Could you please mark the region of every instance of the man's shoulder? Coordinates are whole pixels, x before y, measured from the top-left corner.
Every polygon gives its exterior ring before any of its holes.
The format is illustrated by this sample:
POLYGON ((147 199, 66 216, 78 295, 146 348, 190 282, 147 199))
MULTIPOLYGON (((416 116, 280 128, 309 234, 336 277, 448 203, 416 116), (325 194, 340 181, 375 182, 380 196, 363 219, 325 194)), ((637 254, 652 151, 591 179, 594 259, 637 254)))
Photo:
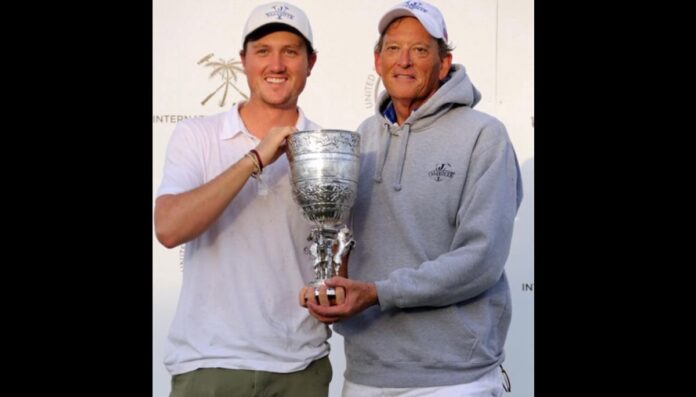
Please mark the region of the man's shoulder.
POLYGON ((179 125, 200 131, 220 131, 223 127, 229 115, 230 110, 208 115, 200 115, 191 117, 183 120, 178 123, 179 125))
POLYGON ((373 115, 368 117, 362 121, 358 127, 358 132, 360 132, 372 129, 379 126, 385 120, 382 116, 375 114, 373 115))
POLYGON ((225 126, 227 112, 222 112, 210 115, 203 115, 190 117, 180 121, 176 125, 171 139, 182 139, 190 143, 192 139, 196 141, 209 141, 214 140, 221 135, 224 130, 225 126))
POLYGON ((454 106, 444 116, 448 118, 456 118, 458 123, 463 123, 472 124, 481 128, 489 128, 493 127, 497 128, 504 127, 503 123, 496 117, 486 112, 467 106, 454 106))

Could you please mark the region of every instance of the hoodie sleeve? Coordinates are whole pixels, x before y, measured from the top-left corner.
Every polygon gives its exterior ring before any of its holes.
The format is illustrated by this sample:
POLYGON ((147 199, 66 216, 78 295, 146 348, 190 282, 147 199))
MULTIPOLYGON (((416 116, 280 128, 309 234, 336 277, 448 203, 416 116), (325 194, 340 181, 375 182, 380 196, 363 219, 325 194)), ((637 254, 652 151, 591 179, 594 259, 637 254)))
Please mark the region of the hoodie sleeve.
POLYGON ((445 306, 477 296, 497 283, 501 277, 509 253, 515 216, 522 198, 522 188, 520 172, 514 151, 503 125, 499 122, 490 124, 482 130, 478 141, 473 149, 457 215, 456 228, 449 251, 430 261, 422 263, 416 268, 403 267, 390 273, 387 279, 375 282, 382 311, 395 307, 404 308, 426 306, 445 306))

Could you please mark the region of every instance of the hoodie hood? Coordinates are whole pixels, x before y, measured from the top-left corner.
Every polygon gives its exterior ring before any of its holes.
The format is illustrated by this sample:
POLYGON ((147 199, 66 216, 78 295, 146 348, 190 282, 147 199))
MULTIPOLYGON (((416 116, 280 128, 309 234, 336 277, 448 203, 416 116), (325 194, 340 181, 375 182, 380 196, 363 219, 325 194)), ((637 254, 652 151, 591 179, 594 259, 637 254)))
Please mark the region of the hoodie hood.
MULTIPOLYGON (((399 168, 395 176, 394 190, 401 191, 401 178, 405 161, 405 157, 410 134, 419 132, 433 123, 452 108, 463 106, 472 108, 481 100, 481 93, 473 84, 469 78, 463 65, 459 64, 452 64, 449 73, 433 96, 426 100, 421 107, 412 112, 401 127, 401 133, 404 134, 399 149, 399 168)), ((387 91, 383 91, 378 101, 377 114, 382 120, 383 127, 380 131, 380 146, 374 178, 376 183, 382 183, 382 175, 392 135, 398 135, 398 128, 387 115, 391 106, 391 99, 387 91)))

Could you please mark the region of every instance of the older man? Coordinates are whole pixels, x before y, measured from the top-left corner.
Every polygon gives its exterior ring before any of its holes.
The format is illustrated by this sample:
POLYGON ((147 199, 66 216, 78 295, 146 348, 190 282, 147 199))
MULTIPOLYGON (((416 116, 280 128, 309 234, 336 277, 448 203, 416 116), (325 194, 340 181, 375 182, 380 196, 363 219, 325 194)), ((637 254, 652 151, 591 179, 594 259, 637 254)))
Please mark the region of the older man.
POLYGON ((348 266, 348 278, 334 277, 326 285, 346 287, 345 303, 329 306, 306 302, 311 313, 324 323, 336 323, 333 329, 344 336, 347 365, 343 396, 500 396, 503 390, 501 376, 505 340, 511 317, 511 296, 504 268, 509 252, 515 216, 523 194, 517 158, 502 122, 473 108, 481 98, 462 65, 453 64, 444 18, 436 7, 425 2, 407 1, 392 8, 378 22, 379 39, 374 51, 375 66, 388 92, 380 97, 377 112, 358 127, 362 137, 361 170, 357 200, 352 212, 356 244, 348 266))

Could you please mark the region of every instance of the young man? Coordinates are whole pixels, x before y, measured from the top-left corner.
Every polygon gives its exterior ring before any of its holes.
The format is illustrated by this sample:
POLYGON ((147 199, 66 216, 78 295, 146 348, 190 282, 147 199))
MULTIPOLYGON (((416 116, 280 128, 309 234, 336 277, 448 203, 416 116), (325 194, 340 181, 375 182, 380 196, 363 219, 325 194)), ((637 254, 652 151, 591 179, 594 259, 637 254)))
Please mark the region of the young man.
POLYGON ((380 37, 374 52, 375 66, 388 92, 380 98, 377 114, 361 123, 361 168, 357 198, 353 211, 353 227, 356 243, 348 265, 348 278, 335 277, 326 282, 328 286, 345 287, 345 303, 329 307, 307 301, 310 312, 324 323, 335 323, 334 330, 344 336, 347 365, 343 396, 500 396, 503 391, 500 366, 504 359, 504 345, 511 317, 510 291, 504 269, 511 242, 514 221, 523 193, 517 159, 503 123, 473 108, 481 97, 461 65, 453 63, 444 19, 437 8, 423 1, 406 1, 392 8, 378 22, 380 37))
POLYGON ((296 291, 314 276, 303 252, 309 227, 292 199, 284 141, 294 131, 320 128, 307 119, 296 104, 317 59, 309 20, 303 11, 291 4, 276 2, 257 7, 250 15, 243 31, 241 57, 250 90, 250 99, 227 112, 208 117, 185 120, 176 126, 168 146, 163 179, 157 195, 155 210, 155 228, 158 241, 170 248, 186 243, 182 286, 177 309, 168 337, 165 364, 172 375, 172 396, 236 396, 269 395, 326 397, 332 373, 328 358, 330 330, 295 304, 296 291))

